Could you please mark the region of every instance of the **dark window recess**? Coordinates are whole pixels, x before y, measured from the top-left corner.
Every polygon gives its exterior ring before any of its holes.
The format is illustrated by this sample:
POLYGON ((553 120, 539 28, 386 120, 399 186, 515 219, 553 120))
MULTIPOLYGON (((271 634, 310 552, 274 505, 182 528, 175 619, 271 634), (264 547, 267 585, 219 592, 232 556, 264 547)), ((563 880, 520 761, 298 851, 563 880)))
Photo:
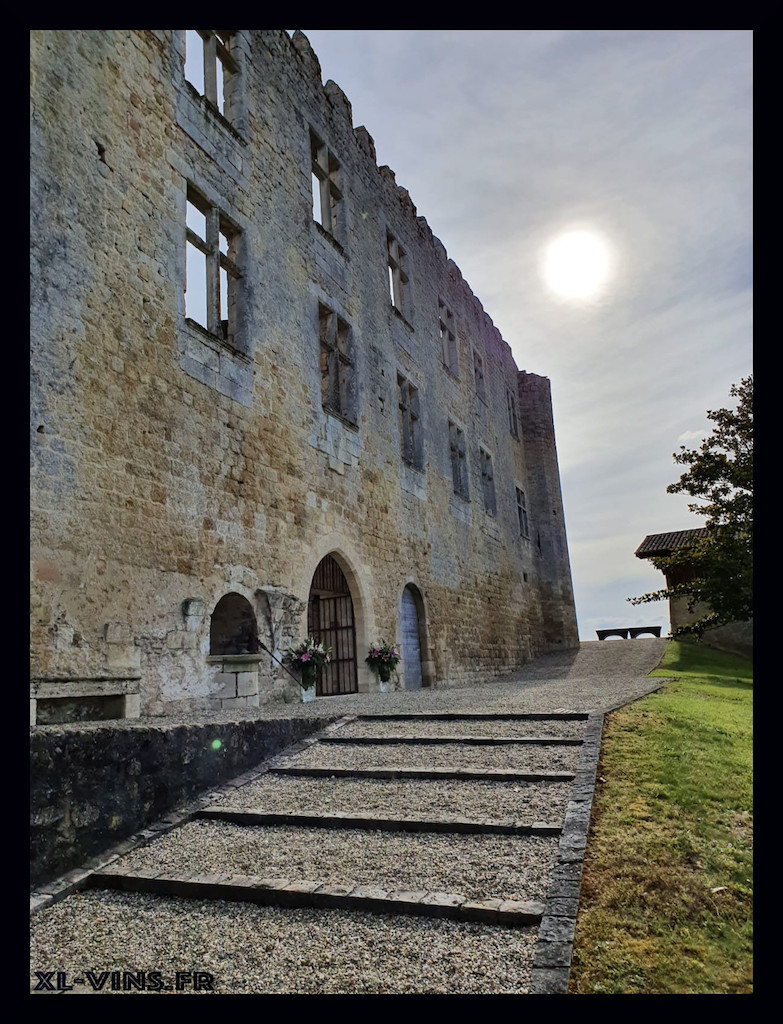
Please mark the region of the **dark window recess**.
POLYGON ((418 389, 402 375, 398 374, 399 409, 400 417, 401 453, 404 460, 417 468, 423 468, 423 450, 420 423, 420 413, 418 389))
POLYGON ((486 402, 486 395, 484 375, 483 360, 480 354, 475 349, 473 353, 475 386, 477 395, 486 402))
POLYGON ((518 438, 519 436, 517 412, 515 396, 510 388, 506 388, 507 400, 507 404, 509 427, 510 432, 513 437, 518 438))
POLYGON ((451 373, 458 377, 458 353, 453 314, 440 299, 439 302, 439 331, 441 343, 442 361, 451 373))
POLYGON ((210 625, 210 655, 256 654, 259 650, 257 621, 250 602, 240 594, 231 593, 222 597, 218 602, 212 614, 210 625))
POLYGON ((449 421, 449 434, 450 454, 454 493, 466 499, 469 497, 465 439, 463 431, 453 423, 449 421))
POLYGON ((350 326, 336 312, 319 302, 319 329, 321 392, 322 404, 325 410, 335 413, 355 425, 358 417, 353 338, 350 326))
POLYGON ((516 499, 518 520, 519 532, 522 537, 529 538, 529 528, 527 506, 525 492, 516 487, 516 499))
POLYGON ((496 513, 496 500, 492 459, 490 454, 485 450, 482 447, 479 452, 481 469, 482 487, 485 508, 488 513, 494 516, 496 513))

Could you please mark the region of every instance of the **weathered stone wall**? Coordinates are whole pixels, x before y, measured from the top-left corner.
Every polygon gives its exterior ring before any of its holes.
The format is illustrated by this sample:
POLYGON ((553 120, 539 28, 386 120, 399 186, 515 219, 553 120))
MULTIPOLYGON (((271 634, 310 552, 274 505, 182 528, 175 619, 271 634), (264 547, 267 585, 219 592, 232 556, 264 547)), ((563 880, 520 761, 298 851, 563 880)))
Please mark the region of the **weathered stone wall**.
POLYGON ((32 674, 36 679, 140 675, 141 714, 172 714, 198 707, 258 702, 290 695, 290 681, 266 654, 252 667, 258 691, 227 694, 224 665, 208 661, 210 616, 221 596, 236 592, 251 604, 263 643, 278 654, 306 633, 306 604, 313 573, 322 556, 333 553, 347 577, 355 606, 360 690, 378 685, 362 660, 371 641, 398 637, 402 591, 407 582, 419 588, 426 617, 424 652, 437 686, 509 671, 534 655, 577 640, 547 380, 530 375, 522 388, 510 349, 389 168, 377 167, 373 141, 364 127, 353 128, 350 104, 335 83, 322 84, 319 64, 304 36, 277 31, 236 31, 228 44, 239 73, 231 79, 225 118, 183 79, 184 31, 109 31, 31 32, 32 498, 32 674), (238 232, 231 255, 242 272, 231 314, 233 342, 210 335, 186 318, 186 203, 188 184, 238 232), (319 359, 319 304, 332 309, 353 332, 355 423, 324 410, 319 359), (340 216, 332 234, 313 220, 311 132, 339 162, 340 216), (419 388, 422 462, 418 469, 402 459, 398 374, 419 388), (454 494, 448 432, 450 420, 465 432, 469 499, 454 494), (389 298, 387 233, 404 249, 408 284, 400 312, 389 298), (452 312, 458 350, 456 373, 444 367, 438 321, 440 302, 452 312), (497 511, 485 511, 478 446, 492 455, 497 511), (532 542, 519 536, 515 486, 527 493, 532 542), (510 432, 507 391, 517 396, 520 437, 510 432), (473 353, 482 359, 486 395, 477 395, 473 353))
POLYGON ((80 864, 150 824, 178 805, 255 765, 334 719, 306 718, 232 721, 217 724, 146 727, 119 724, 36 728, 31 734, 31 883, 36 885, 80 864))
MULTIPOLYGON (((753 619, 742 622, 733 622, 705 631, 701 639, 702 644, 719 650, 749 658, 753 658, 753 619)), ((706 603, 697 603, 694 607, 693 611, 689 611, 687 598, 680 597, 669 599, 671 631, 688 624, 709 613, 710 609, 706 603)), ((667 576, 667 586, 671 585, 667 576)))

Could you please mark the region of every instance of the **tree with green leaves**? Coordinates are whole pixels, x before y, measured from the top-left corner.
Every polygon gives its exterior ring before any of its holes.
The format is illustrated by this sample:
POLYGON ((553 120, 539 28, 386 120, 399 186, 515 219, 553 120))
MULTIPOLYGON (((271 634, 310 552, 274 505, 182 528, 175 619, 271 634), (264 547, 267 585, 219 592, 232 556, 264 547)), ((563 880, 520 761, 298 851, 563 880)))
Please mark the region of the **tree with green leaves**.
POLYGON ((753 608, 753 377, 749 376, 730 388, 730 395, 738 399, 736 408, 707 411, 707 417, 716 425, 697 451, 682 447, 673 456, 676 463, 690 467, 679 480, 667 487, 667 493, 687 493, 697 499, 688 509, 706 518, 704 537, 690 546, 678 548, 667 556, 651 557, 652 564, 666 575, 668 586, 664 589, 627 600, 634 605, 670 598, 687 598, 689 612, 703 611, 698 605, 707 607, 694 621, 675 629, 673 636, 695 635, 700 638, 705 630, 727 623, 752 619, 753 608))

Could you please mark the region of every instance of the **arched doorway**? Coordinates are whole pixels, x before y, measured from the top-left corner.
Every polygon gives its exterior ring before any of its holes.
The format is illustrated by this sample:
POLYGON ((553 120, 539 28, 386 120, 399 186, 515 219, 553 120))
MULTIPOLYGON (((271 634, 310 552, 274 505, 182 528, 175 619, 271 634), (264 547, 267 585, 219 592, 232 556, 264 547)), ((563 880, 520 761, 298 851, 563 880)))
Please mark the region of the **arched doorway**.
POLYGON ((404 689, 409 690, 422 688, 422 667, 420 617, 419 608, 422 604, 420 596, 416 588, 409 584, 403 590, 401 606, 400 628, 404 689))
POLYGON ((338 563, 331 555, 326 555, 316 567, 308 597, 308 635, 332 648, 331 662, 319 673, 316 682, 316 695, 325 696, 358 692, 356 642, 353 604, 347 581, 338 563))

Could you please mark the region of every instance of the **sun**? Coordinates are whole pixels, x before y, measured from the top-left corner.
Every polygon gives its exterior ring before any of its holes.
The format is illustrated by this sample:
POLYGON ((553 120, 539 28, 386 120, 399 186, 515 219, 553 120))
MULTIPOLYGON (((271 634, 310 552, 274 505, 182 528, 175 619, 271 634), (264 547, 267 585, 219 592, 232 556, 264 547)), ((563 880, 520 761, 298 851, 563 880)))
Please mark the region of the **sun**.
POLYGON ((550 290, 566 300, 582 302, 597 298, 604 290, 613 275, 613 261, 611 248, 598 233, 592 230, 580 229, 568 231, 554 238, 545 248, 542 263, 543 278, 550 290))

